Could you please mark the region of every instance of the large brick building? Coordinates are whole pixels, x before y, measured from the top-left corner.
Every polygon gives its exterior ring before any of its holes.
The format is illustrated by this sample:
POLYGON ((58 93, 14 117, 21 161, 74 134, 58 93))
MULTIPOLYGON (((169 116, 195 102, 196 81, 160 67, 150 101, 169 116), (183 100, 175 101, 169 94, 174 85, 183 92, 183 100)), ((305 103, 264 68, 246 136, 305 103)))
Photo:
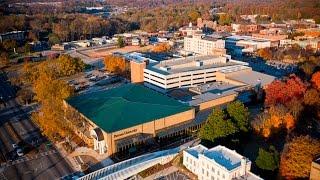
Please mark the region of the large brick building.
POLYGON ((185 105, 167 96, 145 87, 141 85, 128 84, 120 87, 108 90, 85 94, 69 98, 64 103, 65 106, 66 120, 76 126, 78 134, 89 144, 93 144, 93 148, 102 154, 105 153, 112 155, 118 152, 125 152, 137 145, 143 144, 155 138, 159 140, 169 137, 184 133, 189 129, 198 125, 194 122, 195 112, 194 108, 185 105))

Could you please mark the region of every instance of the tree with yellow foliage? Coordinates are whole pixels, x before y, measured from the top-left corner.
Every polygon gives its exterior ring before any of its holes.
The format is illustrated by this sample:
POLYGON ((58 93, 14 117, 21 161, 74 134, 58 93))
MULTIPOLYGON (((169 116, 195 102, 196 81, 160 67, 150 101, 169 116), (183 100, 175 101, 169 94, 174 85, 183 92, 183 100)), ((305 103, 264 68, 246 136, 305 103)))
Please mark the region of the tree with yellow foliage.
POLYGON ((170 51, 171 47, 168 43, 160 43, 156 45, 155 45, 152 50, 152 52, 159 53, 167 52, 170 51))
POLYGON ((40 113, 32 115, 35 121, 41 128, 43 133, 47 136, 52 140, 57 140, 57 138, 61 138, 66 136, 70 131, 68 127, 64 124, 63 99, 67 98, 73 94, 73 88, 71 87, 63 81, 55 78, 55 75, 48 72, 41 72, 38 78, 34 81, 33 88, 36 95, 35 99, 39 101, 41 105, 40 113))
POLYGON ((105 69, 109 72, 114 73, 122 75, 124 75, 128 74, 129 69, 129 65, 124 58, 118 56, 113 55, 109 55, 104 58, 105 69))
POLYGON ((263 49, 260 49, 257 51, 257 55, 265 59, 266 60, 270 60, 274 57, 272 57, 273 55, 272 50, 271 52, 270 48, 261 48, 263 49))
POLYGON ((85 67, 85 64, 78 58, 74 58, 69 55, 60 55, 58 58, 54 59, 50 59, 40 63, 41 64, 34 65, 31 63, 27 62, 23 65, 22 72, 22 78, 25 82, 29 83, 33 82, 38 78, 40 74, 49 74, 55 78, 63 77, 73 75, 75 74, 83 71, 85 67))
POLYGON ((35 94, 34 99, 38 101, 41 105, 39 113, 34 113, 32 117, 35 122, 39 125, 43 132, 49 139, 54 140, 60 139, 72 134, 70 129, 65 122, 64 117, 63 104, 63 100, 67 98, 73 94, 73 88, 71 87, 65 82, 59 78, 72 75, 80 72, 84 70, 85 66, 83 62, 78 58, 73 58, 68 55, 61 55, 55 59, 49 59, 39 64, 25 63, 22 70, 22 79, 28 83, 32 83, 33 90, 35 94))
POLYGON ((299 136, 301 137, 296 137, 291 140, 290 142, 286 143, 283 151, 281 156, 280 167, 280 171, 281 175, 287 179, 306 179, 309 177, 310 171, 310 167, 312 160, 320 151, 320 144, 319 140, 312 139, 310 136, 299 136))
POLYGON ((60 55, 57 59, 57 67, 60 74, 60 76, 69 76, 83 71, 85 67, 85 64, 78 58, 74 58, 68 55, 60 55))
POLYGON ((21 77, 22 81, 29 83, 33 82, 37 77, 38 70, 35 66, 28 62, 25 62, 22 69, 22 73, 21 77))

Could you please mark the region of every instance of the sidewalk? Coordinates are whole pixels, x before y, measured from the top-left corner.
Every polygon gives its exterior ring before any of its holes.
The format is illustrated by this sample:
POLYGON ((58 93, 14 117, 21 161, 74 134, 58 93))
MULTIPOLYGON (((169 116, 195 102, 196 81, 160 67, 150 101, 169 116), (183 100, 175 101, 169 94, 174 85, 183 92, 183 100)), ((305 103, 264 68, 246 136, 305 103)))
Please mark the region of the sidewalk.
POLYGON ((57 149, 61 154, 63 158, 67 159, 71 166, 74 171, 81 171, 81 167, 76 161, 73 157, 70 156, 70 154, 68 154, 64 148, 63 148, 61 143, 59 143, 55 144, 55 145, 57 149))
POLYGON ((75 158, 75 157, 83 155, 90 156, 97 160, 98 162, 102 164, 102 166, 107 166, 113 164, 114 162, 105 154, 102 155, 98 153, 92 149, 86 147, 82 147, 76 148, 74 152, 70 153, 66 152, 67 151, 63 148, 61 143, 55 145, 64 158, 68 159, 71 164, 73 169, 76 171, 82 171, 81 168, 81 166, 75 158))

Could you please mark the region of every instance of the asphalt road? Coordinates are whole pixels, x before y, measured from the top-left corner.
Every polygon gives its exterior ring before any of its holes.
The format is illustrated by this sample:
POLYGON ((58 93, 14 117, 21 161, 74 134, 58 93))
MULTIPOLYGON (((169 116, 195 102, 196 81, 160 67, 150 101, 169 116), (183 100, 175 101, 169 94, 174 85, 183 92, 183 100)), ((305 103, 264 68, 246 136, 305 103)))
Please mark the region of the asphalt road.
POLYGON ((0 72, 0 98, 4 104, 0 102, 0 164, 1 162, 0 171, 0 179, 6 179, 10 180, 21 179, 40 179, 38 180, 55 179, 64 176, 73 172, 73 170, 66 159, 64 159, 60 153, 53 147, 46 147, 47 142, 46 138, 42 136, 38 128, 30 119, 28 111, 32 110, 32 106, 28 107, 23 107, 16 102, 15 97, 16 90, 10 85, 10 83, 4 74, 0 72), (13 143, 18 144, 22 147, 25 147, 25 155, 22 157, 18 157, 12 145, 13 143))

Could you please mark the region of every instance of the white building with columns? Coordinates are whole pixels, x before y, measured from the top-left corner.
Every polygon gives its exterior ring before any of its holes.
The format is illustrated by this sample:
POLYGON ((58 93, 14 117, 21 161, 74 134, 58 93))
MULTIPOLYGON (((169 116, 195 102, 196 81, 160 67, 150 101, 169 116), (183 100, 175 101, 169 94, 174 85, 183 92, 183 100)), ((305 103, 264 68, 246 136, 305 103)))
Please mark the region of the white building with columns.
POLYGON ((210 149, 202 145, 197 145, 197 146, 187 149, 183 151, 183 165, 189 170, 196 175, 197 175, 199 180, 240 180, 244 179, 249 180, 263 180, 260 177, 250 172, 251 166, 251 161, 245 157, 239 154, 235 151, 220 145, 210 149))

